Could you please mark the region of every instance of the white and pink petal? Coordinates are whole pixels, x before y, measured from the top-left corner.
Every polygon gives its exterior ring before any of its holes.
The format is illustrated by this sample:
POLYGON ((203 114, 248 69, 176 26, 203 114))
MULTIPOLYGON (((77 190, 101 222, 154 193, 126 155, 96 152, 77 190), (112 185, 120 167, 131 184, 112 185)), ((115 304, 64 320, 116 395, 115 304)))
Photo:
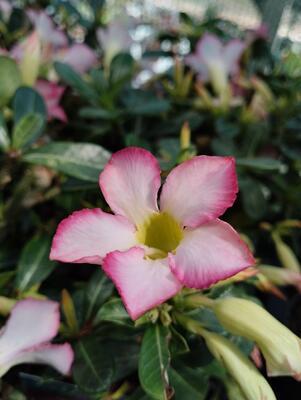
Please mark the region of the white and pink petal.
POLYGON ((253 256, 246 245, 240 238, 238 234, 230 225, 223 221, 217 219, 203 225, 196 229, 189 230, 185 230, 184 237, 174 254, 169 253, 169 264, 172 271, 181 283, 187 287, 201 289, 210 287, 214 283, 232 276, 255 263, 253 256))
POLYGON ((55 337, 58 331, 60 322, 59 305, 57 302, 46 300, 25 299, 16 303, 5 325, 0 334, 0 364, 2 364, 6 359, 9 360, 13 354, 26 350, 44 343, 55 337))
POLYGON ((75 44, 65 49, 64 49, 57 53, 56 58, 65 63, 69 65, 80 74, 84 73, 90 69, 96 64, 97 60, 96 54, 91 48, 84 44, 75 44))
POLYGON ((171 272, 166 259, 161 259, 153 260, 145 257, 145 251, 141 248, 135 247, 125 252, 118 251, 108 254, 104 261, 103 268, 107 275, 113 280, 129 314, 134 321, 146 312, 162 303, 172 297, 181 289, 182 285, 171 272))
POLYGON ((238 72, 239 68, 239 60, 241 57, 246 47, 245 43, 238 39, 235 39, 230 41, 224 46, 223 53, 223 58, 226 69, 228 74, 232 75, 238 72))
POLYGON ((237 178, 235 168, 235 160, 231 157, 203 156, 197 156, 183 163, 172 170, 163 186, 160 201, 160 209, 170 214, 184 226, 192 227, 193 228, 218 217, 224 213, 226 209, 234 204, 238 190, 237 178))
POLYGON ((209 33, 205 33, 202 38, 198 41, 196 48, 196 54, 199 58, 201 62, 207 65, 211 65, 213 63, 217 61, 220 61, 222 57, 223 45, 223 44, 218 37, 214 35, 209 33))
POLYGON ((48 365, 55 369, 59 372, 64 375, 69 375, 74 358, 74 354, 70 344, 67 343, 59 345, 60 344, 52 344, 49 343, 21 352, 13 354, 5 363, 3 363, 0 355, 0 376, 2 376, 11 368, 16 365, 27 363, 34 364, 43 364, 48 365))
POLYGON ((157 195, 161 184, 159 163, 156 158, 148 151, 142 148, 130 147, 119 151, 113 154, 111 159, 100 175, 99 182, 101 190, 112 211, 126 217, 131 221, 137 224, 143 223, 150 215, 158 210, 157 203, 157 195))
POLYGON ((137 243, 135 226, 122 216, 109 214, 104 212, 100 209, 83 209, 83 210, 75 212, 61 222, 58 227, 54 237, 50 254, 50 259, 64 262, 100 264, 107 253, 116 250, 126 250, 137 243))

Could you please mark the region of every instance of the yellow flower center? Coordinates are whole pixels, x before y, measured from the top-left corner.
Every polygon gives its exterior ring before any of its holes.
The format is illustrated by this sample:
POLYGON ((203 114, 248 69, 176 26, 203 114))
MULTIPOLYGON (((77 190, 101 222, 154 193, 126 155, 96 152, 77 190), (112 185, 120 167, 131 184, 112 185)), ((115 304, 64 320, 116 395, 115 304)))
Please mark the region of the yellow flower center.
POLYGON ((138 226, 137 233, 137 238, 140 243, 159 251, 153 253, 150 257, 153 258, 163 258, 170 252, 176 249, 180 242, 183 237, 183 232, 180 225, 173 217, 166 213, 157 213, 159 214, 154 214, 149 218, 142 224, 138 226))

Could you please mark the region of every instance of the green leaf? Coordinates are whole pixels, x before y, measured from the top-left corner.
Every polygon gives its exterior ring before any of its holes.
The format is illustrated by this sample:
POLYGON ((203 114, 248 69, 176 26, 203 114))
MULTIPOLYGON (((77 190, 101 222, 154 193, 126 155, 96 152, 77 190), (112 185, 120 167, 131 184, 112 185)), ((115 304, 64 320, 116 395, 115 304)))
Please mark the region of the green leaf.
POLYGON ((134 70, 134 63, 135 63, 133 58, 130 54, 126 53, 118 53, 113 59, 110 65, 110 82, 115 85, 118 84, 118 85, 128 80, 132 77, 134 70))
POLYGON ((99 173, 110 158, 110 153, 100 146, 94 144, 84 143, 60 142, 53 142, 37 149, 31 150, 23 155, 23 160, 30 163, 47 166, 71 176, 84 180, 94 182, 98 182, 99 173))
POLYGON ((79 113, 80 117, 88 119, 95 119, 112 120, 116 119, 120 116, 121 112, 114 110, 115 111, 107 110, 99 107, 97 108, 89 107, 85 107, 81 109, 79 113))
POLYGON ((236 161, 237 166, 242 167, 244 167, 252 169, 256 169, 264 171, 281 171, 285 166, 283 163, 278 160, 273 159, 269 158, 259 157, 257 158, 237 158, 236 161))
POLYGON ((44 126, 45 120, 41 114, 35 114, 31 113, 23 116, 17 123, 14 127, 12 137, 12 147, 15 149, 19 149, 24 147, 30 144, 36 140, 42 132, 44 126))
POLYGON ((106 390, 111 384, 114 375, 114 371, 112 359, 106 348, 107 347, 94 337, 85 337, 78 342, 75 347, 75 351, 76 357, 72 372, 75 381, 81 389, 90 394, 94 394, 101 393, 106 390))
POLYGON ((70 66, 66 64, 59 62, 55 62, 54 65, 56 71, 62 81, 70 86, 81 95, 85 99, 92 103, 98 103, 98 95, 96 91, 89 84, 85 82, 77 72, 70 66))
POLYGON ((22 117, 28 114, 40 114, 46 121, 47 114, 47 110, 43 99, 41 95, 35 90, 29 87, 20 87, 16 92, 13 101, 14 120, 16 124, 22 117))
POLYGON ((111 280, 100 270, 94 273, 91 278, 90 281, 85 290, 85 292, 87 299, 87 305, 88 303, 86 314, 87 321, 100 307, 109 297, 112 293, 114 286, 111 280))
POLYGON ((258 181, 252 178, 244 177, 239 180, 244 210, 248 216, 255 220, 259 220, 264 217, 267 210, 267 199, 265 193, 265 187, 258 181))
POLYGON ((101 307, 94 320, 94 326, 103 321, 112 322, 118 324, 118 325, 133 326, 128 314, 125 309, 122 302, 120 298, 113 298, 107 302, 101 307))
POLYGON ((15 285, 18 290, 25 291, 29 289, 34 285, 43 281, 52 272, 56 265, 57 264, 49 260, 49 256, 51 241, 51 237, 44 235, 39 235, 32 238, 25 246, 22 251, 18 264, 15 285))
POLYGON ((184 354, 189 352, 189 347, 186 340, 177 330, 172 327, 170 329, 172 334, 170 342, 170 351, 173 357, 174 356, 184 354))
POLYGON ((157 324, 149 327, 144 336, 142 343, 139 359, 139 363, 138 372, 141 385, 147 394, 151 396, 153 399, 160 400, 167 400, 168 378, 167 371, 169 363, 168 336, 168 330, 164 327, 157 324))
POLYGON ((135 115, 141 115, 150 116, 155 115, 166 112, 170 109, 170 101, 166 99, 160 99, 151 92, 146 92, 139 90, 132 89, 125 92, 123 99, 128 113, 135 115))
POLYGON ((4 151, 8 150, 10 146, 11 140, 10 142, 10 137, 9 137, 6 124, 2 113, 0 113, 0 149, 2 149, 4 151))
POLYGON ((14 94, 16 90, 21 84, 21 75, 17 65, 15 61, 8 57, 4 56, 0 56, 0 107, 5 106, 10 100, 14 94))
POLYGON ((195 368, 193 369, 180 364, 179 364, 174 368, 170 368, 169 371, 170 383, 174 390, 175 394, 175 400, 183 400, 181 399, 190 400, 204 400, 207 394, 209 386, 208 383, 208 376, 202 368, 195 368))

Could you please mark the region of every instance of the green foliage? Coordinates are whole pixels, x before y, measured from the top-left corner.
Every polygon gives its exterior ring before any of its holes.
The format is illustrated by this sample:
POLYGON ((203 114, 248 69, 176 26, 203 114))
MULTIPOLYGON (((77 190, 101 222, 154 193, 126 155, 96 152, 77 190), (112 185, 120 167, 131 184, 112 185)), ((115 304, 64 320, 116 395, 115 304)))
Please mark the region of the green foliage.
POLYGON ((168 337, 169 333, 167 329, 159 325, 155 325, 148 328, 144 336, 139 357, 139 376, 141 384, 146 393, 150 395, 152 399, 161 400, 167 400, 168 378, 168 367, 170 359, 168 347, 168 337))
POLYGON ((84 143, 58 142, 53 142, 38 148, 39 149, 33 149, 25 153, 23 157, 24 161, 34 164, 43 165, 77 178, 80 179, 93 182, 97 182, 100 171, 110 158, 110 153, 100 146, 94 144, 84 143))
MULTIPOLYGON (((255 257, 265 264, 291 265, 294 258, 297 269, 300 262, 301 176, 301 89, 300 56, 286 49, 284 55, 273 56, 265 40, 242 31, 231 23, 209 17, 202 20, 181 13, 179 26, 167 27, 160 23, 152 27, 153 32, 141 46, 142 58, 132 56, 126 46, 105 66, 105 50, 97 40, 97 30, 104 27, 113 10, 104 9, 103 0, 80 2, 57 0, 43 0, 38 2, 19 1, 18 4, 46 8, 55 18, 55 23, 64 28, 71 44, 75 36, 96 52, 97 63, 83 74, 64 60, 64 48, 49 59, 49 47, 43 47, 43 61, 40 66, 39 78, 63 86, 64 94, 57 105, 65 111, 68 121, 61 121, 49 113, 54 102, 54 92, 49 96, 39 94, 35 87, 23 87, 18 62, 12 59, 12 48, 33 30, 24 9, 14 7, 9 18, 0 17, 1 47, 9 52, 0 58, 0 313, 4 320, 8 312, 4 306, 3 298, 14 300, 26 297, 47 297, 61 302, 61 329, 55 342, 70 342, 76 354, 71 376, 64 378, 46 367, 22 366, 13 369, 3 378, 4 398, 18 399, 45 398, 92 400, 122 399, 129 400, 198 400, 224 399, 225 387, 234 386, 222 364, 213 359, 203 340, 177 323, 175 316, 177 312, 194 319, 203 328, 227 338, 248 358, 255 344, 239 336, 232 335, 224 329, 210 308, 202 306, 192 310, 184 304, 186 290, 168 302, 166 309, 158 307, 135 322, 131 320, 112 282, 98 265, 62 265, 49 261, 49 252, 53 235, 60 221, 75 210, 98 207, 110 212, 98 188, 98 176, 114 152, 126 146, 140 146, 150 150, 159 158, 163 181, 171 169, 190 156, 203 154, 235 157, 239 182, 239 193, 235 204, 223 218, 234 226, 253 249, 255 257), (209 81, 200 83, 198 74, 185 64, 186 50, 194 50, 199 37, 208 31, 217 34, 225 41, 238 37, 245 41, 246 49, 240 61, 240 73, 232 77, 231 99, 224 104, 215 94, 209 81), (153 62, 164 63, 167 59, 177 60, 168 69, 156 74, 153 62), (188 127, 190 136, 183 145, 182 126, 188 127), (147 81, 139 80, 141 72, 150 74, 147 81)), ((242 282, 234 281, 221 282, 201 292, 212 299, 234 296, 258 301, 258 289, 268 290, 281 296, 278 288, 263 277, 252 276, 242 282)), ((281 315, 286 314, 300 337, 301 327, 296 317, 300 312, 295 290, 284 291, 289 301, 282 304, 281 315)), ((260 295, 263 305, 275 304, 264 294, 260 295)))
POLYGON ((5 106, 10 100, 14 94, 16 90, 21 84, 21 76, 18 67, 15 62, 11 59, 5 56, 0 56, 0 94, 1 92, 0 99, 0 107, 5 106))

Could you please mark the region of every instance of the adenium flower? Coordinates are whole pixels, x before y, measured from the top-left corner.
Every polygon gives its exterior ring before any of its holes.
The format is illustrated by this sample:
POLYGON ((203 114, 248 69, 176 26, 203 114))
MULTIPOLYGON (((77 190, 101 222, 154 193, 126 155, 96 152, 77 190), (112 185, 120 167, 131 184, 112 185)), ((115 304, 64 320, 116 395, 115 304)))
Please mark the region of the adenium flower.
POLYGON ((133 40, 130 35, 128 27, 126 22, 119 20, 115 20, 110 23, 106 28, 99 28, 97 31, 97 38, 104 52, 104 64, 108 67, 115 56, 119 53, 123 51, 128 51, 133 43, 133 40))
POLYGON ((255 342, 261 350, 266 361, 267 371, 269 376, 281 376, 288 375, 293 376, 296 380, 301 380, 301 340, 292 332, 264 309, 254 302, 240 298, 228 297, 229 298, 219 299, 213 303, 213 310, 221 323, 227 330, 237 335, 243 336, 255 342))
POLYGON ((97 60, 96 54, 91 48, 84 44, 74 44, 69 47, 64 48, 55 53, 54 56, 55 60, 60 61, 69 65, 76 71, 81 74, 87 72, 92 66, 96 64, 97 60))
POLYGON ((11 3, 9 1, 5 0, 0 0, 0 11, 2 15, 2 16, 6 22, 8 21, 11 15, 13 7, 11 3))
POLYGON ((45 43, 50 44, 56 47, 64 47, 68 45, 68 40, 66 34, 61 30, 56 27, 54 23, 50 17, 45 11, 41 10, 38 11, 34 10, 28 10, 27 13, 28 16, 39 36, 41 40, 45 43))
POLYGON ((88 46, 84 44, 77 43, 69 45, 67 37, 65 33, 56 27, 51 18, 43 11, 28 10, 29 17, 33 24, 35 29, 29 36, 12 48, 11 56, 21 63, 25 56, 25 51, 28 46, 29 38, 33 37, 38 38, 41 48, 40 64, 46 64, 55 61, 60 61, 69 65, 80 74, 84 73, 90 69, 97 61, 96 53, 88 46))
POLYGON ((10 368, 18 364, 25 363, 30 363, 47 364, 54 368, 63 374, 68 374, 70 370, 73 360, 73 352, 71 347, 68 343, 62 344, 51 344, 50 341, 57 335, 60 323, 59 304, 52 301, 30 299, 26 299, 16 303, 11 312, 10 316, 5 325, 0 332, 0 377, 4 375, 10 368))
POLYGON ((40 94, 43 98, 45 102, 47 110, 48 119, 56 118, 64 122, 68 120, 64 110, 59 104, 62 96, 65 90, 65 87, 49 81, 45 80, 38 80, 35 86, 35 88, 40 94))
POLYGON ((239 60, 245 48, 245 44, 238 39, 231 40, 225 46, 218 37, 207 32, 197 43, 195 53, 186 57, 186 63, 199 74, 199 79, 204 82, 211 81, 213 88, 217 95, 224 95, 228 88, 228 78, 236 74, 239 70, 239 60))
POLYGON ((51 259, 66 262, 102 264, 104 270, 115 284, 132 319, 136 319, 147 311, 169 299, 182 289, 183 285, 192 288, 206 288, 218 281, 233 275, 254 263, 253 256, 235 230, 228 224, 218 218, 235 200, 238 189, 234 158, 228 157, 199 156, 186 161, 172 170, 162 188, 158 205, 158 192, 161 186, 160 170, 158 162, 151 153, 141 148, 132 147, 124 149, 115 153, 100 175, 99 182, 101 190, 114 215, 106 213, 99 209, 86 209, 76 212, 61 222, 54 237, 50 257, 51 259))

